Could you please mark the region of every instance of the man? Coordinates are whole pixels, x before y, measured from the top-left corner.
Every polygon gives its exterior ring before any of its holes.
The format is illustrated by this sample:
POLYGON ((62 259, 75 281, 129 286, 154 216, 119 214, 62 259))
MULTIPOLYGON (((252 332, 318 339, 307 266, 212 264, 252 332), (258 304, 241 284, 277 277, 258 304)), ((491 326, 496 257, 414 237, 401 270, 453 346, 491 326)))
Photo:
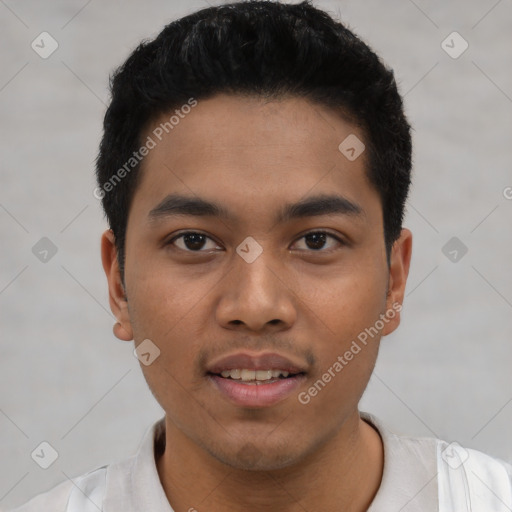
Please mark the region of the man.
POLYGON ((102 235, 102 259, 108 282, 111 309, 116 316, 115 336, 134 343, 149 387, 166 414, 147 433, 135 457, 93 471, 33 499, 18 511, 192 512, 263 511, 499 511, 512 510, 512 467, 503 461, 435 439, 400 437, 390 432, 378 419, 357 409, 374 367, 381 338, 398 328, 411 255, 412 234, 401 226, 411 172, 411 136, 392 72, 355 34, 306 1, 297 5, 252 1, 205 9, 168 25, 155 40, 141 44, 115 74, 97 165, 98 189, 111 229, 102 235))

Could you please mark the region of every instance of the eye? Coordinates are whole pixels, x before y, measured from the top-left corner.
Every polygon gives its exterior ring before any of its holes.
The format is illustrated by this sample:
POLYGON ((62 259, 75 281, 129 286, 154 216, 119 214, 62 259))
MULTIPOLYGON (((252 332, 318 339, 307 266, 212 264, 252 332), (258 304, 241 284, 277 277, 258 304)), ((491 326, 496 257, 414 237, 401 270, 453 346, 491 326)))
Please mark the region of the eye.
MULTIPOLYGON (((329 252, 329 249, 334 249, 337 247, 345 245, 345 244, 341 239, 336 236, 324 231, 316 231, 305 234, 298 240, 305 240, 305 250, 311 250, 319 252, 329 252), (326 245, 329 239, 335 242, 328 245, 326 250, 326 245)), ((304 248, 299 248, 300 250, 304 250, 304 248)))
MULTIPOLYGON (((180 234, 172 238, 166 245, 172 245, 183 251, 190 252, 208 252, 216 249, 223 250, 213 239, 202 233, 189 231, 180 234), (210 245, 208 248, 208 242, 210 245)), ((303 235, 295 244, 299 243, 299 241, 304 240, 303 247, 297 248, 300 250, 310 250, 318 252, 326 252, 346 244, 341 239, 334 235, 324 231, 315 231, 303 235)))
POLYGON ((197 232, 185 232, 174 237, 165 244, 168 245, 174 245, 180 249, 189 252, 207 252, 214 249, 223 249, 218 245, 212 239, 204 234, 197 232), (210 247, 206 247, 210 241, 210 247))

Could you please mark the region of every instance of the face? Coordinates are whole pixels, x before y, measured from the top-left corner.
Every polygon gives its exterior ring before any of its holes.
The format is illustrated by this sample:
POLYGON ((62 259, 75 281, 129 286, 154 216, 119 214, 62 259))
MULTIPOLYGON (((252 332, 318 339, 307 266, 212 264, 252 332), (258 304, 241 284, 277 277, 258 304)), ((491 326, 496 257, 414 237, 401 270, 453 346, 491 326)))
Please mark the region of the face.
POLYGON ((357 405, 369 379, 376 360, 380 337, 396 329, 408 269, 411 237, 406 229, 394 246, 389 267, 386 258, 381 200, 365 175, 365 153, 350 161, 337 147, 352 133, 364 142, 364 134, 332 112, 301 99, 264 102, 260 100, 221 95, 198 103, 161 141, 151 133, 171 115, 157 119, 141 140, 150 135, 158 143, 143 160, 141 179, 132 202, 127 225, 125 275, 127 302, 122 291, 111 231, 103 234, 103 262, 109 281, 111 306, 119 321, 116 336, 139 344, 144 341, 151 355, 157 346, 160 355, 149 365, 141 364, 147 383, 178 434, 220 462, 239 468, 268 469, 284 467, 302 460, 339 433, 343 426, 357 415, 357 405), (265 370, 288 371, 288 376, 272 374, 265 370))

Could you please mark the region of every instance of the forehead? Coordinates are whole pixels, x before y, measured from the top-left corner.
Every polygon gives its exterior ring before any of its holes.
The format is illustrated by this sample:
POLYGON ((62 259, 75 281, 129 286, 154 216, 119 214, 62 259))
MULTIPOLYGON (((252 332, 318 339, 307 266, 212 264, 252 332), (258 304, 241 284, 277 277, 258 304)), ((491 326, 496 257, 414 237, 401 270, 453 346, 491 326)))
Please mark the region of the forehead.
POLYGON ((340 149, 340 144, 352 136, 363 142, 364 136, 360 129, 344 120, 339 114, 300 98, 290 98, 267 101, 252 97, 219 95, 207 100, 199 100, 195 107, 163 114, 157 118, 141 137, 142 142, 150 137, 155 144, 141 163, 141 177, 134 199, 134 205, 144 203, 143 208, 148 211, 167 195, 176 192, 224 201, 235 208, 252 209, 258 206, 268 209, 272 203, 302 199, 310 193, 316 195, 337 192, 358 203, 379 199, 366 176, 366 155, 364 151, 352 161, 340 149))

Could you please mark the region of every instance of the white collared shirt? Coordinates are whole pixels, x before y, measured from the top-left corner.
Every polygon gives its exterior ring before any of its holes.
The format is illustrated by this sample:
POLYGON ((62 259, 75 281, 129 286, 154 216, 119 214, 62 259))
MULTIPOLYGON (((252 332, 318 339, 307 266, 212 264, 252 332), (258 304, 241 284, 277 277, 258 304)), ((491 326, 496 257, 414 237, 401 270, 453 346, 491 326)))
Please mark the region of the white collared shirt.
MULTIPOLYGON (((374 416, 362 412, 360 416, 377 429, 383 441, 384 451, 384 469, 381 484, 368 512, 512 512, 512 465, 474 450, 462 448, 456 443, 449 444, 437 439, 400 436, 391 432, 374 416)), ((37 496, 14 512, 173 512, 160 481, 155 461, 155 448, 160 449, 165 441, 165 425, 163 417, 147 430, 136 455, 121 462, 99 468, 71 481, 66 481, 47 492, 37 496)), ((190 503, 191 509, 201 511, 200 504, 190 503)))

